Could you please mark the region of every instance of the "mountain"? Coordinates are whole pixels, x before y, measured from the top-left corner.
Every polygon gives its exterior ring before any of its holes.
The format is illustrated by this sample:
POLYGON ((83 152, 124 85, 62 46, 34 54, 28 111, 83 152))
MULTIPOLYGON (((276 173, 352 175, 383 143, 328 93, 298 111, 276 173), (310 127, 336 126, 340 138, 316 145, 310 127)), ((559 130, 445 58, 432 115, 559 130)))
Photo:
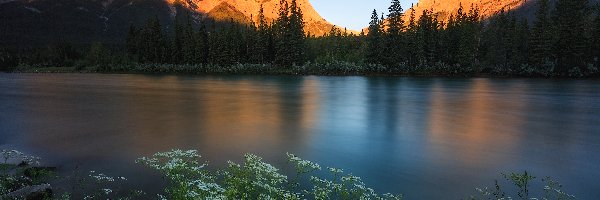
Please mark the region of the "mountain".
MULTIPOLYGON (((506 11, 518 9, 522 9, 526 7, 531 8, 536 7, 531 5, 537 0, 421 0, 411 8, 415 10, 416 19, 420 17, 424 10, 433 10, 434 13, 438 15, 438 19, 441 20, 447 21, 451 14, 456 13, 462 3, 464 12, 468 12, 471 7, 474 6, 478 7, 480 10, 480 15, 485 18, 498 14, 502 10, 506 11)), ((408 13, 405 17, 406 20, 410 19, 408 13)), ((410 12, 410 8, 409 10, 406 12, 410 12)))
MULTIPOLYGON (((265 17, 270 21, 277 17, 279 6, 279 0, 0 0, 0 45, 41 45, 51 42, 67 41, 77 44, 84 44, 93 41, 100 41, 108 43, 118 43, 122 42, 130 24, 143 25, 147 19, 155 16, 159 18, 165 29, 170 29, 174 18, 178 12, 188 12, 196 23, 203 21, 212 21, 216 23, 233 21, 246 24, 252 20, 256 21, 261 4, 263 5, 265 17)), ((308 0, 296 0, 303 11, 306 23, 305 30, 315 35, 322 35, 328 32, 334 26, 321 17, 312 6, 308 0)))
MULTIPOLYGON (((501 12, 502 10, 507 11, 511 11, 515 13, 519 16, 527 18, 531 22, 533 21, 537 5, 538 0, 418 0, 420 1, 411 8, 415 10, 415 15, 417 19, 421 16, 424 10, 431 10, 438 15, 438 20, 448 21, 450 14, 456 13, 461 4, 465 12, 468 12, 472 5, 480 8, 480 15, 485 19, 501 12)), ((405 20, 409 20, 410 9, 407 9, 405 17, 404 15, 405 20)), ((587 0, 591 3, 598 3, 600 0, 587 0)), ((552 6, 556 0, 550 0, 552 6)))

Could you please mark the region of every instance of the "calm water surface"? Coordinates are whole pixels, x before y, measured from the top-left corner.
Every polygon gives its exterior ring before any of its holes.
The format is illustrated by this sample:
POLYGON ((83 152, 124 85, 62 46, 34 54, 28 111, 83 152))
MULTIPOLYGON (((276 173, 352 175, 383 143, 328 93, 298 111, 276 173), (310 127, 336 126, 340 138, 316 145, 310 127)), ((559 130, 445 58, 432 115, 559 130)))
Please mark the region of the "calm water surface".
POLYGON ((528 170, 539 177, 553 176, 566 186, 565 190, 583 199, 600 199, 600 81, 492 79, 322 77, 211 76, 207 77, 85 74, 0 74, 0 149, 16 149, 43 157, 48 164, 69 168, 77 166, 87 170, 103 171, 115 176, 128 176, 135 185, 151 190, 155 189, 157 176, 139 176, 153 174, 133 163, 135 158, 174 148, 197 149, 215 166, 224 166, 227 160, 241 161, 244 153, 254 153, 277 165, 285 164, 285 152, 294 153, 325 166, 340 167, 362 178, 378 192, 402 193, 409 199, 457 199, 476 193, 475 187, 492 186, 494 179, 501 178, 500 172, 528 170))

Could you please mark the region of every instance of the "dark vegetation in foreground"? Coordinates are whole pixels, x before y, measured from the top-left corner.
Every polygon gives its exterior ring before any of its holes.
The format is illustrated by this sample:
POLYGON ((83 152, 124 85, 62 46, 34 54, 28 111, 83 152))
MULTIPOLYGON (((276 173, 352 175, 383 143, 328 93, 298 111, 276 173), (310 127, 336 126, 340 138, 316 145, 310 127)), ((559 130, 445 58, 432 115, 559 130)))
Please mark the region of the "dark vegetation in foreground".
POLYGON ((381 15, 374 9, 368 32, 357 35, 335 27, 327 35, 318 37, 304 33, 303 13, 294 0, 289 4, 282 0, 278 20, 266 21, 262 10, 249 26, 233 23, 218 26, 194 20, 184 12, 176 12, 174 27, 163 27, 157 18, 151 19, 141 27, 131 26, 123 44, 109 44, 94 43, 89 46, 75 46, 65 42, 57 42, 44 48, 14 48, 0 49, 0 69, 5 71, 36 72, 61 72, 158 73, 225 74, 305 74, 328 75, 410 75, 433 76, 476 76, 573 77, 600 77, 600 5, 589 5, 588 0, 557 0, 554 6, 546 0, 539 0, 535 21, 531 23, 509 11, 503 11, 488 19, 480 17, 478 7, 466 5, 450 15, 449 22, 438 21, 434 11, 426 9, 417 20, 413 9, 403 11, 398 0, 392 0, 387 16, 381 15), (408 22, 403 20, 402 15, 410 15, 408 22))
MULTIPOLYGON (((261 157, 250 154, 244 155, 244 162, 240 164, 229 161, 226 168, 211 171, 196 150, 175 150, 157 153, 150 157, 143 157, 136 160, 137 163, 159 172, 168 182, 163 191, 154 191, 147 193, 141 190, 121 190, 122 186, 127 184, 127 177, 113 177, 93 171, 86 174, 58 175, 55 168, 40 167, 39 158, 28 156, 14 150, 2 150, 1 155, 5 160, 0 166, 0 199, 167 199, 183 200, 194 199, 334 199, 402 199, 402 195, 380 194, 365 185, 361 178, 348 173, 341 169, 328 167, 324 170, 321 166, 288 153, 288 167, 292 172, 287 175, 277 168, 263 161, 261 157), (62 182, 61 187, 51 187, 55 182, 62 182)), ((477 194, 468 196, 464 199, 519 199, 523 200, 536 199, 559 200, 575 199, 575 197, 564 192, 561 185, 549 177, 541 180, 545 186, 541 189, 529 187, 536 178, 525 172, 519 173, 502 174, 505 181, 496 180, 493 187, 475 188, 477 194), (507 184, 511 187, 506 188, 503 184, 507 184)))

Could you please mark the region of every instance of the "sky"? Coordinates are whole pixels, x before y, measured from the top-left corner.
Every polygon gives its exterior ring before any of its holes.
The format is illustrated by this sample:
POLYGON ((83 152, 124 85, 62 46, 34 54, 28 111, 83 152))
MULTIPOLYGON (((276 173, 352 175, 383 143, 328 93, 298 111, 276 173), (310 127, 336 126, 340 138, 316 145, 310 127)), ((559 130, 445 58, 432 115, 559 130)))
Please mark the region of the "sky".
MULTIPOLYGON (((313 6, 322 17, 333 24, 353 30, 360 30, 368 26, 373 9, 377 9, 378 13, 385 12, 387 15, 387 10, 390 4, 391 0, 309 0, 313 6)), ((405 10, 410 8, 411 4, 416 4, 419 0, 400 0, 402 6, 405 10)))

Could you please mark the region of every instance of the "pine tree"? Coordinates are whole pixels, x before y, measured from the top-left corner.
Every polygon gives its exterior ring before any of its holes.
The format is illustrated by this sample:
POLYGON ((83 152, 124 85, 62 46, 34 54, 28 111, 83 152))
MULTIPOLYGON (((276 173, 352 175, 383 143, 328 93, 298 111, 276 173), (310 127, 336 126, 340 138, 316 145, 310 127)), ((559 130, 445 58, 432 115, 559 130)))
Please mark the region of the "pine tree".
POLYGON ((144 62, 157 63, 163 63, 166 53, 165 38, 163 34, 160 22, 156 16, 149 19, 146 25, 143 29, 141 34, 139 46, 141 60, 144 62))
POLYGON ((556 5, 555 17, 554 21, 556 28, 556 42, 554 45, 554 49, 557 59, 557 72, 562 75, 567 75, 568 71, 574 68, 581 68, 585 63, 584 57, 586 50, 586 40, 584 32, 585 32, 586 10, 588 4, 588 0, 557 0, 556 5))
POLYGON ((481 25, 479 15, 479 11, 478 7, 472 5, 467 15, 462 10, 462 4, 457 13, 457 17, 459 25, 459 31, 460 35, 459 37, 459 41, 458 62, 461 66, 466 67, 474 67, 474 64, 476 64, 476 56, 478 51, 480 36, 481 25))
POLYGON ((593 24, 593 30, 592 37, 593 39, 591 43, 592 60, 598 65, 600 62, 600 5, 597 5, 597 7, 595 17, 593 24))
MULTIPOLYGON (((404 46, 403 42, 402 33, 404 28, 403 11, 399 0, 392 0, 389 9, 388 7, 389 12, 387 20, 387 27, 385 37, 385 43, 384 48, 385 56, 382 58, 385 58, 384 63, 389 66, 398 66, 402 61, 403 54, 402 50, 404 46)), ((385 25, 385 21, 383 24, 385 25)))
MULTIPOLYGON (((94 42, 91 46, 86 57, 86 60, 89 64, 94 65, 98 65, 107 63, 106 57, 107 58, 108 57, 106 52, 101 42, 94 42)), ((106 66, 102 66, 100 67, 104 67, 106 66)))
POLYGON ((378 14, 376 10, 374 10, 372 14, 371 20, 369 28, 369 32, 367 36, 367 47, 365 55, 366 62, 369 63, 373 64, 377 64, 381 63, 380 53, 381 43, 381 33, 380 22, 378 14))
POLYGON ((547 62, 551 60, 552 33, 552 29, 549 17, 549 13, 548 0, 538 0, 538 8, 535 15, 536 20, 534 23, 530 39, 531 43, 531 62, 534 66, 541 67, 547 62))
POLYGON ((490 19, 489 23, 486 28, 483 34, 484 38, 482 46, 483 46, 482 51, 479 52, 481 58, 485 61, 485 65, 489 66, 500 67, 498 66, 506 67, 509 59, 509 51, 512 44, 509 39, 509 35, 510 29, 515 27, 510 27, 510 23, 507 15, 504 10, 501 10, 499 14, 490 19))
POLYGON ((138 49, 139 31, 135 26, 134 24, 130 24, 130 25, 126 39, 126 46, 127 54, 132 57, 133 57, 138 53, 138 49))
POLYGON ((209 50, 210 52, 209 36, 204 22, 202 22, 198 31, 196 38, 196 50, 195 50, 197 54, 196 59, 197 59, 197 63, 200 63, 205 64, 209 62, 209 54, 210 56, 209 50))
POLYGON ((291 37, 289 39, 290 47, 291 65, 301 65, 304 63, 305 41, 306 37, 305 35, 304 28, 303 13, 301 9, 297 4, 297 0, 292 0, 289 10, 290 10, 289 25, 289 33, 291 37))
POLYGON ((280 0, 280 5, 279 14, 277 19, 274 24, 275 48, 275 64, 279 66, 286 66, 286 67, 291 65, 293 61, 290 56, 292 51, 290 44, 290 39, 292 34, 290 30, 289 6, 286 0, 280 0))
POLYGON ((519 67, 524 64, 528 64, 529 54, 529 34, 530 36, 529 28, 529 24, 526 18, 522 18, 521 20, 517 21, 515 16, 513 14, 513 21, 516 21, 514 30, 511 40, 513 41, 511 49, 512 55, 511 62, 510 64, 514 67, 519 67))
POLYGON ((260 63, 269 63, 272 61, 271 58, 270 53, 273 49, 270 49, 272 41, 270 27, 265 18, 263 7, 261 3, 260 7, 258 19, 258 27, 257 32, 258 30, 256 54, 258 55, 257 61, 260 63))
POLYGON ((418 30, 417 35, 417 47, 418 45, 417 57, 420 61, 429 62, 433 61, 435 57, 436 47, 436 36, 435 32, 437 31, 437 22, 434 18, 432 11, 424 10, 419 20, 418 30))
POLYGON ((251 16, 251 21, 250 25, 247 26, 246 31, 246 39, 246 46, 248 57, 248 62, 256 64, 257 63, 261 63, 262 58, 259 49, 258 39, 259 35, 258 28, 254 20, 254 16, 252 14, 251 16))
POLYGON ((181 21, 182 16, 181 15, 181 2, 175 0, 176 16, 175 14, 173 25, 174 23, 174 36, 171 41, 171 56, 169 60, 172 63, 178 64, 183 62, 183 43, 185 39, 184 38, 184 26, 182 22, 181 21))
POLYGON ((197 50, 196 45, 197 47, 196 41, 197 43, 196 35, 192 26, 192 21, 190 16, 188 14, 185 25, 183 27, 183 31, 182 52, 183 62, 187 64, 192 64, 197 62, 197 54, 199 54, 195 51, 197 50))
POLYGON ((403 8, 402 8, 400 3, 399 0, 392 0, 390 7, 388 9, 389 13, 387 17, 388 21, 387 30, 387 32, 390 36, 399 37, 401 33, 404 28, 403 12, 403 8))
POLYGON ((420 41, 418 33, 418 25, 416 21, 415 12, 414 8, 411 7, 410 12, 409 20, 406 32, 406 50, 403 55, 404 56, 408 59, 408 64, 412 66, 417 64, 418 63, 417 52, 420 52, 420 47, 422 46, 418 44, 420 41))

